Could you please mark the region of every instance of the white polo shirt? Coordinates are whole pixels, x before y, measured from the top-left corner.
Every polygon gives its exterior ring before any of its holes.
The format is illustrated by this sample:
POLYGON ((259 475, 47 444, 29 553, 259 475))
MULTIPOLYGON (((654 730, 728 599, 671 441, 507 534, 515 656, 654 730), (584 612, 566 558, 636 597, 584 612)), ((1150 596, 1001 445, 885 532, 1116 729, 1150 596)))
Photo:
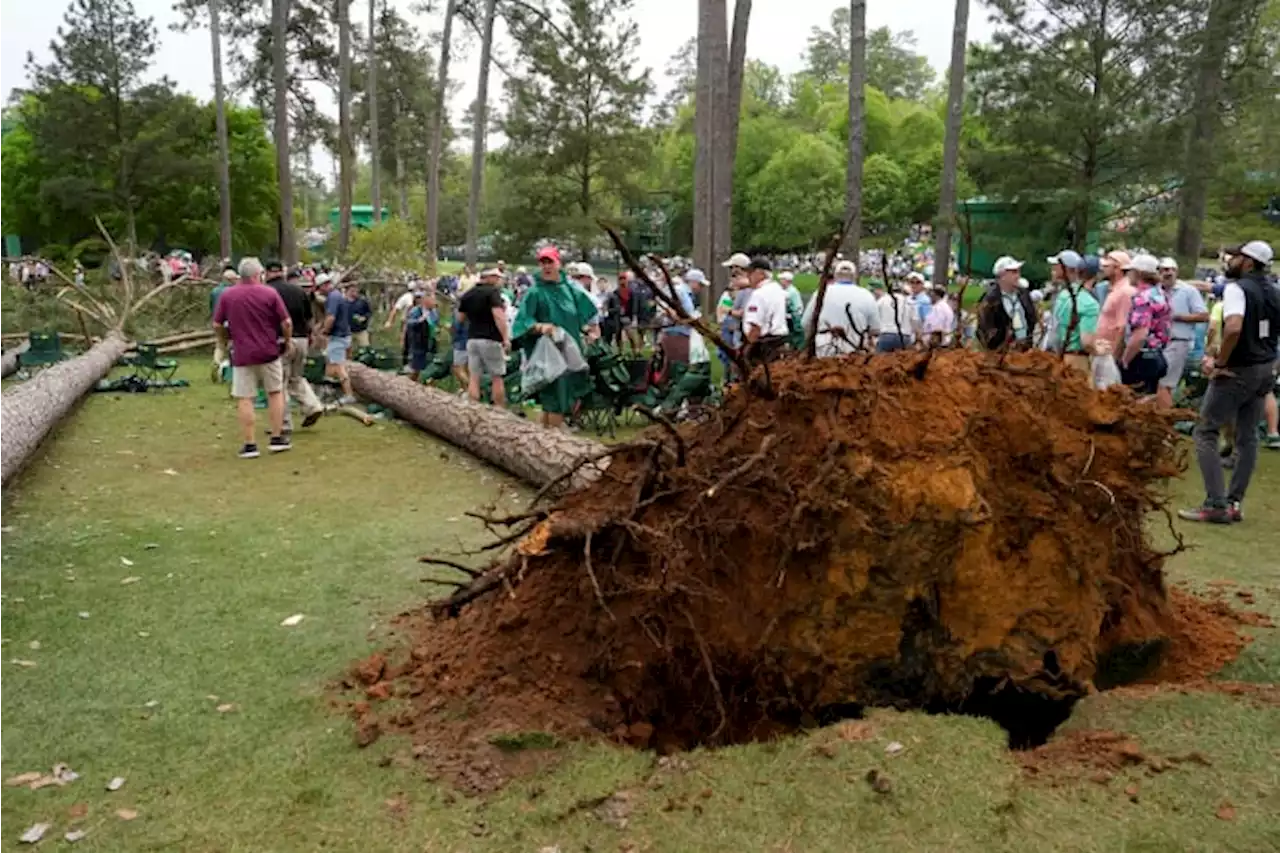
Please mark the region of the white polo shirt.
POLYGON ((776 280, 769 279, 754 289, 745 309, 743 321, 746 328, 758 327, 761 337, 786 336, 788 332, 787 317, 787 303, 785 291, 776 280))

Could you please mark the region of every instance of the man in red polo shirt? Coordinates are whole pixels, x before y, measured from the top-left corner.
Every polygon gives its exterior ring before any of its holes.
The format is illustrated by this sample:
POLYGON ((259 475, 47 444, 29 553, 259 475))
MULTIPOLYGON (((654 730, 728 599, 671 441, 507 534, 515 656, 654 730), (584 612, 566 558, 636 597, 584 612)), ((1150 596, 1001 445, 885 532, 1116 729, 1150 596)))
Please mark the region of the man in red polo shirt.
POLYGON ((237 398, 239 420, 245 442, 239 454, 240 458, 255 458, 260 455, 255 440, 255 422, 254 399, 260 386, 266 391, 271 434, 268 450, 272 452, 288 451, 291 447, 289 438, 282 435, 284 408, 281 340, 286 354, 292 350, 292 323, 282 299, 274 289, 262 283, 263 266, 257 258, 245 257, 239 265, 240 281, 222 294, 216 305, 213 322, 217 336, 224 347, 230 338, 232 371, 232 396, 237 398))

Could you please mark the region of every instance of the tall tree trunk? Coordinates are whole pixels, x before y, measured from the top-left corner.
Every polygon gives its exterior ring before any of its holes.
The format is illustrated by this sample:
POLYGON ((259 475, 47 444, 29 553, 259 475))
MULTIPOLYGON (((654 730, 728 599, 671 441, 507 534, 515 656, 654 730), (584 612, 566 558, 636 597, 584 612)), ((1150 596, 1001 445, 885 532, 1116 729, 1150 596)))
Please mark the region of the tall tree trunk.
POLYGON ((436 111, 432 121, 430 159, 428 171, 427 200, 427 248, 429 273, 434 275, 438 254, 438 237, 440 164, 442 157, 443 134, 447 113, 447 90, 452 24, 458 0, 448 0, 443 27, 436 96, 436 111))
MULTIPOLYGON (((733 236, 732 227, 734 180, 747 36, 752 4, 751 0, 735 0, 732 37, 728 42, 727 67, 723 77, 725 91, 722 99, 718 99, 714 119, 716 126, 714 149, 713 187, 714 203, 713 221, 715 261, 724 258, 732 251, 733 236)), ((712 306, 727 286, 727 270, 714 262, 709 270, 712 283, 710 296, 712 306)))
POLYGON ((693 258, 696 265, 709 272, 721 260, 714 257, 714 200, 713 193, 715 109, 713 78, 714 74, 712 21, 718 16, 723 23, 725 11, 724 0, 699 0, 698 9, 699 13, 697 37, 697 71, 695 89, 695 155, 693 237, 693 258))
MULTIPOLYGON (((353 388, 360 395, 395 411, 400 417, 535 486, 541 487, 571 470, 580 461, 604 450, 602 444, 557 430, 551 430, 502 410, 472 402, 420 384, 357 364, 349 364, 349 370, 353 388)), ((598 469, 588 465, 571 479, 574 486, 581 485, 598 475, 598 469)))
POLYGON ((337 0, 339 43, 339 176, 340 190, 339 197, 340 213, 338 250, 340 255, 346 255, 351 235, 351 216, 353 181, 353 144, 349 104, 351 92, 350 86, 351 76, 350 24, 349 0, 337 0))
POLYGON ((221 0, 209 0, 209 8, 214 90, 216 131, 218 146, 218 169, 220 224, 220 252, 222 260, 230 259, 232 254, 232 228, 228 131, 225 110, 225 97, 221 53, 221 34, 219 8, 221 0))
POLYGON ((408 196, 408 187, 403 154, 398 136, 394 141, 395 178, 397 187, 398 196, 399 218, 407 221, 409 217, 408 196))
POLYGON ((82 355, 60 363, 41 372, 28 381, 0 396, 0 419, 4 427, 4 439, 0 446, 0 479, 5 485, 30 460, 40 443, 112 367, 127 349, 127 343, 119 331, 113 331, 82 355))
POLYGON ((1179 260, 1194 267, 1200 255, 1208 191, 1214 167, 1213 143, 1221 118, 1221 103, 1224 84, 1223 73, 1228 41, 1250 0, 1211 0, 1197 62, 1197 80, 1192 112, 1192 121, 1183 173, 1185 177, 1180 195, 1179 216, 1175 250, 1179 260))
POLYGON ((866 0, 850 0, 850 46, 849 69, 849 126, 847 143, 846 203, 845 216, 849 223, 842 249, 845 257, 859 265, 860 247, 863 163, 864 153, 866 56, 866 0))
POLYGON ((369 0, 369 41, 367 79, 367 97, 369 102, 370 118, 371 184, 371 198, 373 210, 373 221, 380 224, 382 211, 380 181, 380 171, 381 167, 379 137, 377 74, 378 67, 376 25, 375 14, 378 0, 369 0))
POLYGON ((494 22, 496 11, 496 0, 486 0, 482 35, 477 93, 474 105, 473 126, 472 167, 470 182, 465 262, 473 266, 478 258, 479 209, 482 199, 483 179, 486 155, 487 96, 494 22))
POLYGON ((296 264, 297 256, 293 202, 290 151, 288 101, 288 54, 287 35, 290 0, 272 0, 272 62, 274 137, 279 195, 278 238, 281 261, 287 265, 296 264))
POLYGON ((951 238, 955 207, 959 146, 963 120, 963 101, 969 0, 956 0, 953 30, 952 51, 949 75, 948 106, 944 145, 944 156, 935 239, 933 284, 947 285, 951 254, 951 238))
POLYGON ((708 298, 718 298, 718 292, 723 286, 727 271, 718 265, 731 253, 731 236, 725 229, 726 206, 732 206, 732 176, 724 174, 729 161, 725 155, 732 118, 729 114, 729 44, 726 12, 724 0, 717 0, 718 9, 710 21, 709 43, 711 58, 712 141, 711 148, 711 255, 712 293, 708 298))

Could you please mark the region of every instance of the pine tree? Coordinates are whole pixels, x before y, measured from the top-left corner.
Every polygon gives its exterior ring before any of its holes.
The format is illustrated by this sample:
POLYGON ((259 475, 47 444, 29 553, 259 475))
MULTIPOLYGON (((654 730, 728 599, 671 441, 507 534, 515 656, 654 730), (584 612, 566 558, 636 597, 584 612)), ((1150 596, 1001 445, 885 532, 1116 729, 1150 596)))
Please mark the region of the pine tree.
POLYGON ((524 204, 505 208, 500 215, 500 229, 526 245, 543 236, 573 237, 581 248, 600 240, 596 216, 617 214, 621 201, 637 193, 638 179, 653 146, 642 122, 645 102, 652 90, 648 69, 638 71, 634 55, 638 27, 628 16, 632 0, 565 0, 556 33, 541 19, 529 20, 515 30, 527 72, 506 82, 508 109, 502 124, 508 143, 501 158, 505 177, 524 204))
MULTIPOLYGON (((50 46, 52 61, 39 66, 29 54, 28 63, 36 88, 55 98, 63 96, 61 105, 74 108, 81 114, 68 126, 62 127, 56 137, 68 142, 68 151, 78 152, 69 159, 70 174, 83 174, 90 170, 109 177, 108 203, 123 213, 131 254, 137 246, 136 212, 148 141, 137 138, 145 117, 131 98, 143 88, 143 77, 155 57, 157 33, 152 19, 139 17, 130 0, 73 0, 50 46), (101 97, 94 99, 81 97, 77 87, 92 89, 101 97), (90 128, 93 140, 77 140, 90 128)), ((49 139, 58 128, 45 127, 49 139)), ((172 89, 166 82, 161 88, 172 89)))

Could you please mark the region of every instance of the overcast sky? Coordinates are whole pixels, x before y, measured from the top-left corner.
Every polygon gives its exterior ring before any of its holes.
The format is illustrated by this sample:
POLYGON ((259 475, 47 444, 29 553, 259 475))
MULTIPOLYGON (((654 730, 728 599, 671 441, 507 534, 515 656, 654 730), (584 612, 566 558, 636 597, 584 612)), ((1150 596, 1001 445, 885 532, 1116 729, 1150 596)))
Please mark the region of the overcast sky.
MULTIPOLYGON (((771 63, 790 73, 800 70, 810 27, 827 23, 837 0, 754 0, 748 37, 748 56, 771 63)), ((48 45, 63 17, 67 4, 64 0, 0 0, 0 79, 6 103, 13 89, 27 85, 25 63, 29 50, 42 62, 49 56, 48 45)), ((172 0, 133 0, 139 14, 153 17, 162 37, 152 74, 169 76, 182 89, 205 99, 213 97, 208 30, 177 34, 167 28, 179 18, 172 10, 172 0)), ((954 3, 949 0, 871 0, 867 10, 867 29, 888 26, 895 31, 911 29, 936 72, 946 67, 949 62, 954 3)), ((696 0, 635 0, 633 14, 639 25, 641 63, 651 67, 660 93, 669 85, 662 72, 671 54, 696 32, 696 0)), ((472 49, 450 71, 464 85, 451 104, 452 118, 458 122, 474 96, 478 50, 472 49)), ((992 30, 984 10, 975 2, 970 11, 969 41, 985 41, 992 30)), ((425 31, 440 28, 442 13, 424 18, 408 11, 414 0, 388 0, 425 31)), ((367 0, 353 0, 350 13, 358 21, 367 20, 367 0)), ((512 53, 509 45, 498 48, 504 56, 512 53)), ((491 93, 500 82, 500 78, 491 83, 491 93)))

